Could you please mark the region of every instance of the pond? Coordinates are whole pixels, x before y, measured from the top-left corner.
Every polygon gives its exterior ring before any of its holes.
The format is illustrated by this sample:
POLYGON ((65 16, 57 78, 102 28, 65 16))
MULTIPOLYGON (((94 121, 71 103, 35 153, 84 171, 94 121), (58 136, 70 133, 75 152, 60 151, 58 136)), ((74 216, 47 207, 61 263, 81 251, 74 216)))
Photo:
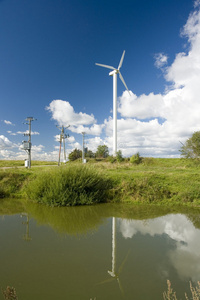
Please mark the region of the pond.
MULTIPOLYGON (((14 286, 19 300, 56 300, 68 299, 73 300, 87 299, 105 300, 132 299, 142 300, 149 299, 163 299, 162 293, 167 290, 167 278, 171 281, 173 289, 177 292, 178 299, 183 299, 186 291, 190 297, 189 280, 195 285, 200 278, 200 212, 192 210, 172 211, 159 208, 136 207, 120 205, 99 205, 92 207, 52 208, 32 204, 25 207, 23 211, 10 214, 8 208, 4 214, 0 208, 0 258, 1 262, 0 275, 0 288, 4 289, 8 286, 14 286)), ((0 292, 0 299, 4 298, 0 292)))

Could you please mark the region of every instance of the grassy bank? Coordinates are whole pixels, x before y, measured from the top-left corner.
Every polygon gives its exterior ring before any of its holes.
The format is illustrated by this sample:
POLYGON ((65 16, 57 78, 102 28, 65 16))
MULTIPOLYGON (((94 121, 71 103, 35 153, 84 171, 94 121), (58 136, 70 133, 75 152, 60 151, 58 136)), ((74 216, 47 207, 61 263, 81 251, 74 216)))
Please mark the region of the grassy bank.
POLYGON ((32 199, 42 202, 41 198, 47 203, 51 205, 59 205, 60 200, 63 205, 86 204, 85 200, 80 199, 90 199, 89 203, 101 201, 96 199, 102 197, 102 201, 115 201, 148 204, 181 204, 193 206, 200 206, 200 165, 199 161, 179 159, 161 159, 145 158, 140 165, 134 165, 129 162, 123 163, 112 163, 104 161, 99 162, 95 161, 91 161, 87 166, 83 166, 79 163, 69 163, 62 168, 48 167, 41 168, 37 167, 27 170, 22 168, 18 168, 6 170, 0 170, 0 197, 24 197, 24 191, 32 199), (72 198, 77 199, 76 203, 70 203, 72 198))

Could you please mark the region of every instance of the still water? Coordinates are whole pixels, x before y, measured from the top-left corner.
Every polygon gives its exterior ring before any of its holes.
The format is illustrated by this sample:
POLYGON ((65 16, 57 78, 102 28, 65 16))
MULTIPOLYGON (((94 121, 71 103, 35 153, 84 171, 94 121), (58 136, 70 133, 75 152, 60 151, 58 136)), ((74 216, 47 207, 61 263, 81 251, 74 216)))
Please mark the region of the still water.
MULTIPOLYGON (((152 208, 137 208, 118 205, 100 205, 92 207, 58 208, 53 209, 38 205, 32 205, 26 208, 20 213, 0 214, 0 288, 4 289, 9 285, 15 287, 19 300, 80 300, 84 299, 109 300, 127 299, 136 300, 163 299, 162 293, 167 289, 167 278, 171 281, 173 289, 177 292, 178 299, 184 299, 184 291, 190 295, 189 288, 189 280, 195 285, 200 278, 200 213, 192 211, 181 212, 158 211, 152 208)), ((0 299, 4 298, 0 291, 0 299)))

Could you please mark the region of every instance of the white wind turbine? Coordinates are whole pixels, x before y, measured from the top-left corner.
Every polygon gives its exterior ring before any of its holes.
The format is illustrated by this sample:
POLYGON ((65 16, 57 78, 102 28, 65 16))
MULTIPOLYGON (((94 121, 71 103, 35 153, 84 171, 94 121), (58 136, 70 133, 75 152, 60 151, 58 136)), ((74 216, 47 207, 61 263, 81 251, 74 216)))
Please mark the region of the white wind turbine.
POLYGON ((115 68, 111 66, 97 63, 95 63, 96 65, 110 69, 114 70, 110 72, 109 75, 112 76, 113 76, 113 155, 116 156, 117 150, 117 74, 119 74, 119 76, 126 89, 129 93, 129 95, 131 95, 125 82, 120 72, 120 69, 122 65, 125 53, 125 50, 124 50, 120 61, 119 64, 118 68, 115 68))

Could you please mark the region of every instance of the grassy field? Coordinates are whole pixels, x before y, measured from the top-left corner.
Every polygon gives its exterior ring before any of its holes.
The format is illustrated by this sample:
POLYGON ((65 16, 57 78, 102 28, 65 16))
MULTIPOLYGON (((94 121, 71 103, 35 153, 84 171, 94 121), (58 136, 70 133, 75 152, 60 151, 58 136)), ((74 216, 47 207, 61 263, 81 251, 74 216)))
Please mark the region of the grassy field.
MULTIPOLYGON (((0 160, 0 168, 7 167, 21 167, 25 165, 25 161, 23 160, 0 160)), ((47 161, 36 161, 32 160, 31 163, 32 166, 50 165, 57 165, 57 162, 47 161)))
MULTIPOLYGON (((172 205, 176 204, 181 205, 200 206, 200 162, 195 160, 177 159, 144 158, 140 164, 136 165, 129 163, 131 162, 113 163, 102 161, 97 161, 93 160, 84 167, 94 169, 112 182, 112 186, 109 186, 107 201, 128 202, 140 204, 172 205)), ((0 198, 7 197, 24 197, 24 186, 28 184, 29 188, 41 173, 52 174, 55 172, 55 167, 47 166, 43 168, 38 166, 30 169, 17 168, 17 161, 14 169, 0 169, 0 198)), ((80 163, 68 163, 63 168, 67 168, 71 167, 75 169, 80 165, 80 163)), ((5 161, 0 161, 2 167, 7 166, 11 162, 5 161)), ((77 184, 79 188, 81 184, 80 179, 77 184)), ((41 166, 47 162, 39 162, 41 166)), ((40 184, 35 184, 34 190, 38 186, 40 184)), ((51 189, 53 189, 55 182, 53 183, 51 189)), ((84 182, 84 176, 81 181, 84 182)), ((60 168, 56 168, 57 172, 60 168)))

